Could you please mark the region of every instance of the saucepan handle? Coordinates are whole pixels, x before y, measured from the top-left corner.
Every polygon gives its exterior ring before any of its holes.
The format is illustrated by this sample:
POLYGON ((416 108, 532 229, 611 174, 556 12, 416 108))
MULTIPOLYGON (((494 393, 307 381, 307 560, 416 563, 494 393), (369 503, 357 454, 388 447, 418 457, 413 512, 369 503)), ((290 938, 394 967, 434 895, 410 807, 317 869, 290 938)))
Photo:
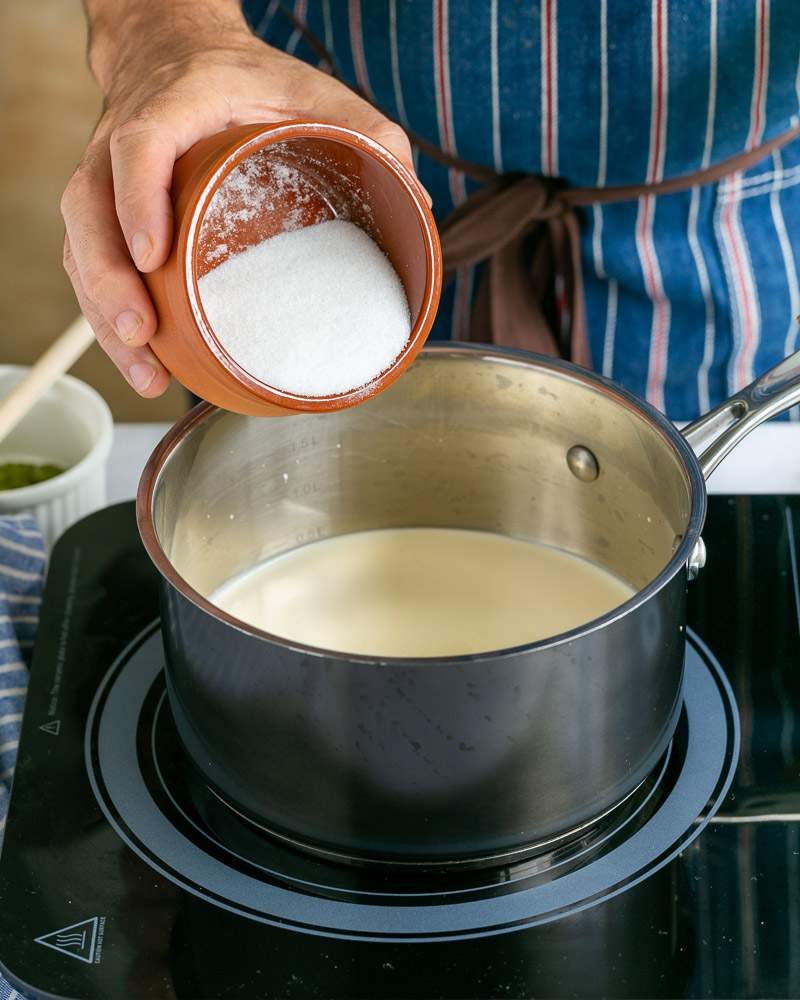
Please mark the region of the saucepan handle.
POLYGON ((703 475, 707 479, 717 466, 748 433, 764 421, 800 403, 800 350, 782 361, 730 398, 685 428, 682 433, 698 458, 703 475))

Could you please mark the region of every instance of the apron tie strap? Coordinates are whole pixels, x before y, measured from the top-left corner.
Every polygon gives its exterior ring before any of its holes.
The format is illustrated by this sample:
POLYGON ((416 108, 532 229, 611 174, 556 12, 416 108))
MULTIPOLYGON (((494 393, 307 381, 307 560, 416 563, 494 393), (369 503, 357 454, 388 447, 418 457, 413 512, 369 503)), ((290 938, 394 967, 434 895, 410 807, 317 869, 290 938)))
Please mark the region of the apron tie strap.
POLYGON ((588 366, 590 358, 583 302, 579 225, 572 206, 563 196, 566 188, 558 182, 542 176, 520 174, 498 176, 464 202, 440 226, 443 256, 447 273, 488 260, 488 267, 478 290, 468 339, 524 348, 548 355, 565 354, 578 364, 588 366))

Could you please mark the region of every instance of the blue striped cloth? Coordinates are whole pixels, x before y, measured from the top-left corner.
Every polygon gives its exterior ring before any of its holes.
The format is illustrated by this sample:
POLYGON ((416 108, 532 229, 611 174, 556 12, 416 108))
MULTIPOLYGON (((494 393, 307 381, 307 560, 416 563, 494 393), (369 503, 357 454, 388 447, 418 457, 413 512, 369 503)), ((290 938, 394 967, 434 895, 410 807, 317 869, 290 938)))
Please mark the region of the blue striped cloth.
MULTIPOLYGON (((797 124, 800 105, 800 36, 797 0, 593 0, 244 0, 244 11, 255 32, 267 42, 317 66, 319 57, 285 14, 286 8, 332 52, 337 75, 366 95, 390 117, 447 152, 502 173, 518 171, 556 176, 575 186, 638 184, 686 174, 757 146, 797 124)), ((800 141, 794 141, 748 170, 688 191, 591 208, 582 212, 582 260, 593 367, 651 401, 674 419, 691 419, 800 346, 795 316, 800 312, 800 141)), ((436 218, 443 219, 478 186, 469 178, 420 154, 415 158, 420 179, 431 194, 436 218)), ((475 268, 465 268, 445 287, 433 337, 464 339, 476 286, 475 268)))
MULTIPOLYGON (((42 537, 34 519, 28 515, 0 517, 0 845, 4 835, 10 790, 15 766, 30 665, 39 617, 46 560, 42 537)), ((0 976, 0 1000, 15 1000, 21 995, 0 976)))

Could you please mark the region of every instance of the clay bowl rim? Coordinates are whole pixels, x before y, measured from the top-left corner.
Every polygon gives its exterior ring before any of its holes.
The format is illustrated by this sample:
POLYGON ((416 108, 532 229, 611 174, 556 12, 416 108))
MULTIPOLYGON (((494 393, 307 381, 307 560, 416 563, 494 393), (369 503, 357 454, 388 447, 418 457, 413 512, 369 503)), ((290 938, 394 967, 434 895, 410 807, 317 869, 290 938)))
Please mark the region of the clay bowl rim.
POLYGON ((438 306, 442 282, 441 251, 435 221, 419 182, 394 155, 374 140, 347 127, 317 122, 296 120, 291 122, 254 126, 258 131, 248 133, 229 147, 221 159, 215 159, 195 188, 183 217, 177 243, 178 267, 182 275, 194 321, 206 347, 231 376, 262 401, 305 412, 337 410, 355 405, 383 390, 407 369, 424 345, 438 306), (421 305, 405 346, 392 364, 371 381, 352 390, 327 396, 305 396, 276 388, 257 379, 239 365, 218 340, 204 312, 196 271, 197 246, 203 221, 212 199, 230 172, 253 153, 282 141, 310 137, 319 138, 353 147, 378 161, 403 188, 420 228, 426 259, 425 288, 421 305))

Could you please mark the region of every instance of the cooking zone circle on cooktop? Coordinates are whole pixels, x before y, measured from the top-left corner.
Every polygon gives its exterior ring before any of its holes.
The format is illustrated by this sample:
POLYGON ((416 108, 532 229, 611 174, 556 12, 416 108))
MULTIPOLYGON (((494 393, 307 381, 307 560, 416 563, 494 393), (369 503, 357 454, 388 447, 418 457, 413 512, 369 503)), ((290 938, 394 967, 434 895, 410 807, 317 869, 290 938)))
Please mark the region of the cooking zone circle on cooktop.
POLYGON ((535 857, 487 868, 395 876, 314 860, 242 825, 239 837, 219 839, 213 817, 228 809, 206 790, 209 824, 197 808, 196 781, 177 741, 166 700, 161 639, 155 624, 136 638, 111 667, 99 687, 87 721, 84 756, 92 787, 103 812, 124 842, 147 863, 184 890, 246 918, 317 935, 368 940, 409 941, 459 939, 503 933, 547 922, 595 905, 626 890, 668 863, 699 834, 728 793, 739 752, 739 722, 734 697, 722 670, 703 643, 690 633, 685 668, 683 708, 673 742, 653 773, 628 800, 571 843, 535 857))

